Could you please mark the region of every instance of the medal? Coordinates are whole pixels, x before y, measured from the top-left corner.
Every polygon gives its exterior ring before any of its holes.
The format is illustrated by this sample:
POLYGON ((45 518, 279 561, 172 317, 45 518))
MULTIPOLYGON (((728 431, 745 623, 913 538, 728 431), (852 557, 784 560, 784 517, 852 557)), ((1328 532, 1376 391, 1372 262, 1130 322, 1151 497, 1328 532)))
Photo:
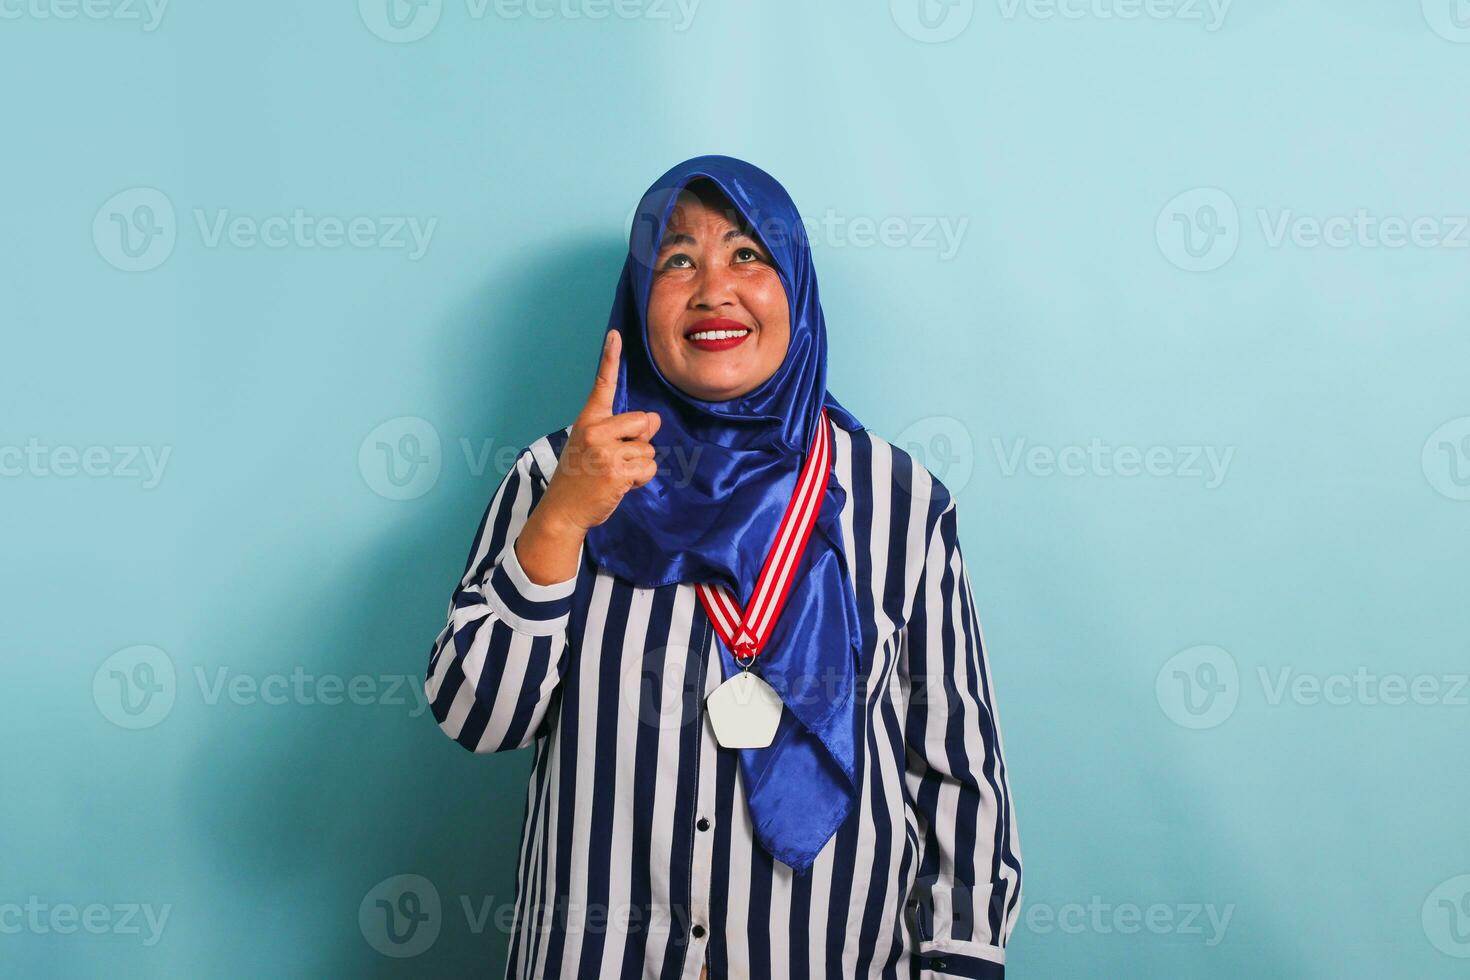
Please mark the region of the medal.
POLYGON ((742 611, 734 595, 722 585, 699 583, 695 588, 710 621, 741 669, 706 698, 706 706, 719 743, 726 748, 756 748, 768 746, 775 737, 783 706, 777 691, 749 668, 768 640, 791 589, 799 559, 804 552, 822 504, 830 462, 830 434, 825 406, 821 411, 812 444, 748 605, 742 611))

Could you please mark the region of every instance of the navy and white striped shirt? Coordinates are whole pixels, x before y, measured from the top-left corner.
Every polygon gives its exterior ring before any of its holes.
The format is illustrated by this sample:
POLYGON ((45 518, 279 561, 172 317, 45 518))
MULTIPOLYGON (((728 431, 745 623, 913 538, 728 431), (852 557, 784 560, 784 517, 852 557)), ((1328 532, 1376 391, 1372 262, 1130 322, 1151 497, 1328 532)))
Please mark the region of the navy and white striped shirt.
POLYGON ((561 584, 533 584, 519 564, 512 544, 550 479, 571 426, 537 439, 521 453, 487 508, 428 666, 426 691, 439 727, 463 747, 479 754, 533 746, 506 977, 698 979, 706 963, 709 978, 1003 977, 1004 952, 1021 906, 1021 858, 987 656, 957 535, 955 505, 947 489, 910 455, 870 432, 833 428, 833 476, 848 493, 841 524, 872 671, 856 681, 863 717, 857 764, 863 779, 859 803, 803 876, 769 855, 754 839, 735 750, 720 747, 705 716, 704 697, 723 681, 715 633, 690 582, 641 589, 600 569, 582 552, 578 574, 561 584))

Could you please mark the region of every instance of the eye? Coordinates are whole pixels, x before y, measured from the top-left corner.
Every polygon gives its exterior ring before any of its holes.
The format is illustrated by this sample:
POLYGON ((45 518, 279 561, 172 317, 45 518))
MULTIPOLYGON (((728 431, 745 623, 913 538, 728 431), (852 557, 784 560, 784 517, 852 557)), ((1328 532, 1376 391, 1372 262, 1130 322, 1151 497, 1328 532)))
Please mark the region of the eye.
POLYGON ((740 263, 751 261, 764 261, 764 257, 759 250, 748 246, 742 246, 736 250, 734 261, 740 263))
POLYGON ((692 267, 693 260, 688 254, 680 252, 670 256, 663 264, 660 268, 665 270, 672 269, 679 269, 692 267), (690 264, 686 265, 678 264, 682 261, 690 264))

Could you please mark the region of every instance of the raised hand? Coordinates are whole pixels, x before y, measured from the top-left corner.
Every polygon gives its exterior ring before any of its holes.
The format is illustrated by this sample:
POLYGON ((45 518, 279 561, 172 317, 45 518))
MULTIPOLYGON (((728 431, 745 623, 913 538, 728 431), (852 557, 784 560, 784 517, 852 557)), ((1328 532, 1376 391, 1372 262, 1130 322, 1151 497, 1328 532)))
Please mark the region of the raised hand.
POLYGON ((650 441, 662 422, 656 412, 629 412, 613 414, 621 340, 619 332, 609 330, 593 387, 585 404, 575 420, 546 491, 528 519, 516 546, 519 560, 529 577, 541 584, 562 581, 576 573, 576 559, 587 530, 608 520, 628 492, 649 482, 657 472, 655 450, 650 441))

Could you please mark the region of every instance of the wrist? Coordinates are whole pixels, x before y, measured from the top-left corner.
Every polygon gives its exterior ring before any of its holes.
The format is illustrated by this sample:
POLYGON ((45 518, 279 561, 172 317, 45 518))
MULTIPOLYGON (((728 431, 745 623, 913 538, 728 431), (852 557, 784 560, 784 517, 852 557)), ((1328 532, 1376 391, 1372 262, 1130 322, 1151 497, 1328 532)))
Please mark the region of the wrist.
POLYGON ((527 527, 534 523, 539 533, 562 544, 580 547, 588 529, 580 526, 548 493, 528 517, 527 527))

